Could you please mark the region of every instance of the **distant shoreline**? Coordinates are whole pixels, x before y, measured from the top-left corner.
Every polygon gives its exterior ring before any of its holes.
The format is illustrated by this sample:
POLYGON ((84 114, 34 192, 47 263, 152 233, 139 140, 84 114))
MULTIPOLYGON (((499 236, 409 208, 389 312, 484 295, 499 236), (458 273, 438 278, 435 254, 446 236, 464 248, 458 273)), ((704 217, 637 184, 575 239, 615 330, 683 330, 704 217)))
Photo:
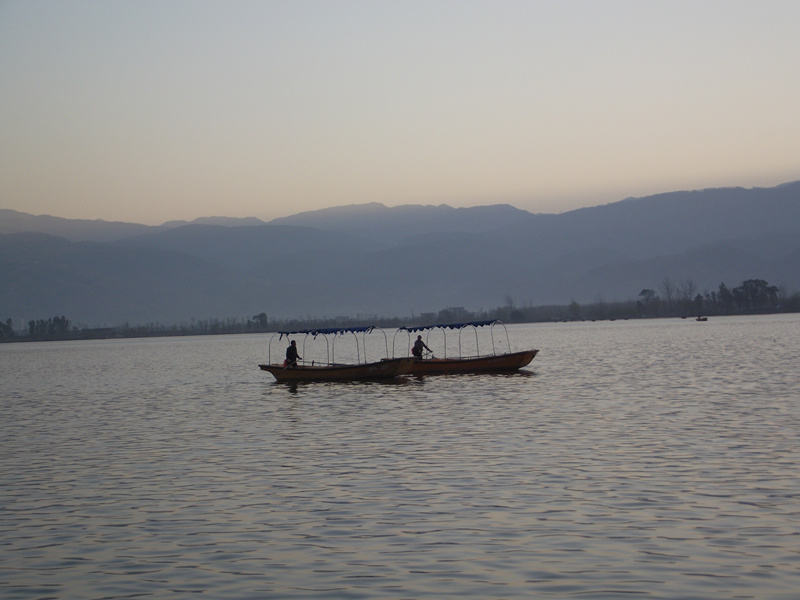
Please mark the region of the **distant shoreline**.
POLYGON ((673 318, 678 319, 703 320, 713 317, 734 316, 750 316, 800 313, 800 294, 794 294, 785 305, 771 309, 758 309, 735 311, 676 311, 668 314, 655 310, 644 311, 641 302, 598 303, 587 305, 548 306, 521 308, 505 307, 482 313, 462 312, 455 314, 446 310, 416 318, 331 319, 277 320, 258 323, 251 320, 237 320, 231 319, 223 321, 213 319, 196 321, 190 325, 162 325, 158 324, 94 328, 68 328, 48 331, 47 324, 52 323, 53 319, 36 321, 44 326, 40 333, 20 332, 6 333, 0 337, 0 343, 16 343, 46 341, 65 341, 221 335, 260 334, 323 328, 373 326, 385 329, 434 324, 496 319, 508 324, 575 322, 587 322, 673 318))

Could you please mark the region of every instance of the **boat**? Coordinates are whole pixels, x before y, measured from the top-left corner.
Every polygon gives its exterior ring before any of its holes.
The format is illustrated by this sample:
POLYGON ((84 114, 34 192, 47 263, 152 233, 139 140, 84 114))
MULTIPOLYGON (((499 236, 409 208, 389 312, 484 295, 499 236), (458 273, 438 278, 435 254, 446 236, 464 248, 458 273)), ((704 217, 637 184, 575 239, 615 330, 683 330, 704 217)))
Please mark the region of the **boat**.
POLYGON ((516 371, 530 364, 538 352, 538 350, 523 351, 492 356, 465 358, 444 358, 414 359, 410 374, 414 376, 480 373, 498 373, 516 371))
POLYGON ((358 364, 320 365, 298 365, 294 367, 272 364, 260 364, 259 366, 262 370, 270 372, 278 382, 323 381, 352 381, 376 379, 391 379, 410 372, 413 359, 404 358, 396 359, 383 359, 377 362, 358 364))
POLYGON ((393 351, 398 333, 408 332, 409 355, 411 344, 411 334, 418 332, 429 332, 441 329, 444 339, 445 358, 438 358, 434 356, 413 359, 410 375, 414 376, 481 373, 500 373, 516 371, 530 364, 538 353, 537 349, 512 352, 497 352, 494 331, 495 326, 501 326, 505 332, 506 346, 510 348, 507 328, 500 320, 488 320, 398 328, 393 341, 393 351), (475 331, 475 356, 462 356, 462 332, 470 329, 475 331), (491 353, 481 354, 479 350, 478 327, 488 327, 490 335, 492 349, 491 353), (458 356, 447 356, 447 329, 458 331, 458 356))
POLYGON ((267 363, 259 364, 259 368, 272 374, 278 382, 383 380, 395 378, 409 373, 414 360, 408 357, 388 358, 388 339, 384 333, 386 353, 382 358, 372 361, 367 361, 367 334, 377 330, 383 331, 373 326, 344 328, 323 328, 277 332, 270 338, 267 363), (302 355, 306 356, 306 343, 309 339, 314 340, 321 336, 325 342, 325 360, 307 358, 298 360, 295 366, 290 365, 284 360, 277 362, 272 362, 272 345, 277 335, 278 342, 284 338, 303 335, 302 355), (349 363, 335 363, 335 342, 346 334, 353 334, 355 338, 356 361, 349 363), (360 344, 358 334, 362 336, 360 344))

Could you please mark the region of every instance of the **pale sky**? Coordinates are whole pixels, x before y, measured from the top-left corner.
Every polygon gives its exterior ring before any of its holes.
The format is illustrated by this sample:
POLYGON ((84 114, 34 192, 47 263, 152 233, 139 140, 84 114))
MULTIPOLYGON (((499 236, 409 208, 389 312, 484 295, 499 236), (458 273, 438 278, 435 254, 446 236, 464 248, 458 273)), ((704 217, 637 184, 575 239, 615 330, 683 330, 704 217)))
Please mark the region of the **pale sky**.
POLYGON ((555 213, 659 192, 724 186, 765 187, 800 179, 800 8, 798 0, 595 0, 589 1, 423 0, 237 1, 221 0, 0 0, 0 207, 37 214, 158 224, 168 220, 215 216, 272 218, 326 207, 379 201, 387 205, 445 203, 455 207, 505 203, 533 212, 555 213))

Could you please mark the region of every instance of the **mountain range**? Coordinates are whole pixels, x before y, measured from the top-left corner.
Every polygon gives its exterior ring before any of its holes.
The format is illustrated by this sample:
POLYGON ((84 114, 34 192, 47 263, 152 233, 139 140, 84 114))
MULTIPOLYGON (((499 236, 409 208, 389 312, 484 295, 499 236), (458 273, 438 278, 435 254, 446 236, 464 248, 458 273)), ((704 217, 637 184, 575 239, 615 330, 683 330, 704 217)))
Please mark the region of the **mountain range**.
POLYGON ((274 318, 407 316, 459 306, 474 311, 515 303, 519 305, 566 304, 633 299, 645 288, 658 290, 666 279, 678 284, 691 279, 698 291, 715 290, 721 282, 734 287, 746 279, 764 279, 791 292, 800 289, 800 185, 799 181, 770 188, 722 188, 666 193, 556 214, 534 214, 505 204, 467 208, 412 205, 389 207, 376 203, 338 207, 303 213, 270 221, 216 217, 151 226, 133 223, 67 219, 0 209, 0 319, 27 320, 63 315, 86 326, 158 323, 185 323, 193 319, 251 317, 262 312, 274 318))

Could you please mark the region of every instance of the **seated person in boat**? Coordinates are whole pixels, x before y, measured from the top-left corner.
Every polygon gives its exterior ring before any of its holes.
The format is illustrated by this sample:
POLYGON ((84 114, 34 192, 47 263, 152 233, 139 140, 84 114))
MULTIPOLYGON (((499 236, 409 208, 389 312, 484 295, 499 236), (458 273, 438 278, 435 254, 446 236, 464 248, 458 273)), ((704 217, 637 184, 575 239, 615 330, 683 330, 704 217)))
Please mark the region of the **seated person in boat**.
POLYGON ((433 351, 423 342, 421 335, 418 335, 417 339, 414 343, 412 349, 412 355, 419 359, 423 359, 423 348, 431 352, 433 351))
POLYGON ((296 342, 295 340, 292 340, 289 346, 286 351, 286 361, 285 366, 292 367, 296 367, 298 359, 302 360, 302 357, 299 357, 296 342))

